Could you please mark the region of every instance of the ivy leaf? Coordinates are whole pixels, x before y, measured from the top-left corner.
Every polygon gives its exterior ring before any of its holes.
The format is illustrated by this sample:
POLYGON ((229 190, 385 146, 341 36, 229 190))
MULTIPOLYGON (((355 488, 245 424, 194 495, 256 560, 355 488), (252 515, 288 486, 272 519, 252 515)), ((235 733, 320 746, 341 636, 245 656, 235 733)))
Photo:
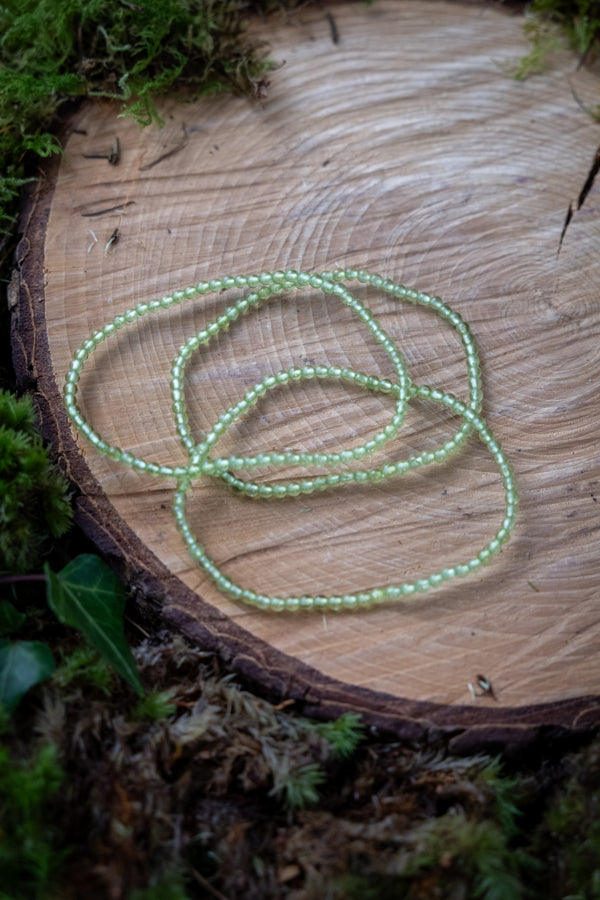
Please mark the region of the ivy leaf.
POLYGON ((135 689, 139 696, 143 696, 144 692, 133 656, 125 638, 123 627, 123 614, 125 606, 125 594, 123 586, 108 566, 98 557, 92 554, 80 554, 58 573, 53 573, 46 562, 45 566, 48 604, 62 623, 76 628, 82 632, 87 640, 112 667, 135 689))
POLYGON ((0 702, 8 712, 12 712, 28 689, 52 675, 55 668, 55 663, 50 649, 44 643, 27 641, 11 642, 4 640, 0 643, 0 702))
POLYGON ((18 611, 12 604, 7 601, 0 601, 0 635, 9 634, 16 630, 22 625, 26 618, 25 614, 18 611))

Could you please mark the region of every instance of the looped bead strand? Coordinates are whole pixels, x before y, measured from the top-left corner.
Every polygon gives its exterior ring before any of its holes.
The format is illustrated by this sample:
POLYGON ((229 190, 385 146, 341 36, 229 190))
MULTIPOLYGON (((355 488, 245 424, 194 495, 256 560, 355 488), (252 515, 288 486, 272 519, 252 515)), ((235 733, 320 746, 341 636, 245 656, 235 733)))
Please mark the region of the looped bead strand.
POLYGON ((463 577, 476 570, 498 553, 514 528, 518 499, 512 468, 481 415, 482 390, 478 351, 467 323, 440 299, 405 287, 364 270, 338 269, 317 274, 292 270, 223 277, 199 284, 127 310, 90 336, 76 352, 65 379, 64 396, 67 412, 80 433, 101 453, 136 470, 159 477, 174 477, 177 482, 173 505, 175 522, 192 557, 201 565, 223 594, 267 611, 363 609, 386 601, 401 600, 428 590, 455 577, 463 577), (375 587, 352 594, 274 597, 238 585, 225 575, 193 534, 186 515, 186 496, 193 481, 203 476, 217 477, 235 490, 256 498, 281 499, 353 484, 381 481, 435 463, 442 464, 454 454, 473 431, 491 454, 499 469, 505 493, 505 511, 501 527, 483 548, 468 561, 443 568, 426 577, 409 582, 375 587), (323 364, 294 367, 263 378, 221 414, 200 443, 195 444, 189 424, 185 398, 185 369, 191 357, 232 325, 241 316, 286 291, 311 288, 336 296, 356 317, 387 353, 395 373, 395 381, 362 373, 349 368, 323 364), (201 295, 235 288, 246 292, 213 321, 187 340, 171 366, 171 400, 176 431, 189 458, 186 466, 160 465, 143 459, 104 440, 85 419, 77 403, 78 384, 84 366, 98 346, 121 329, 148 315, 201 295), (331 453, 270 450, 251 456, 210 457, 210 453, 227 430, 271 391, 299 381, 316 379, 348 382, 369 391, 394 395, 394 410, 389 423, 361 445, 331 453), (399 300, 429 308, 457 332, 464 351, 469 387, 468 403, 440 389, 412 383, 402 354, 369 309, 342 284, 355 279, 399 300), (236 477, 232 472, 249 471, 270 466, 333 467, 362 460, 394 438, 402 426, 408 402, 415 397, 439 403, 463 420, 457 431, 436 450, 423 452, 379 467, 347 469, 320 476, 260 483, 236 477))

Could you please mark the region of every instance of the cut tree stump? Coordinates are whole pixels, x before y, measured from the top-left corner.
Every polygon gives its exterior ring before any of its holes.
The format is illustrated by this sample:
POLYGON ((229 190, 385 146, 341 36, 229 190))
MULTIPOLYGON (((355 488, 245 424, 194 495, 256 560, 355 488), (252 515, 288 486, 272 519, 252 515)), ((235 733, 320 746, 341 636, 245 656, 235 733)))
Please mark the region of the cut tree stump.
MULTIPOLYGON (((73 116, 63 155, 33 192, 24 213, 13 295, 15 361, 22 384, 36 384, 44 431, 77 487, 77 520, 146 603, 277 701, 294 700, 299 711, 324 717, 357 711, 367 724, 410 739, 446 732, 454 749, 518 745, 557 732, 589 729, 600 723, 600 444, 600 191, 593 179, 600 129, 585 109, 599 103, 599 75, 562 50, 548 72, 518 83, 506 71, 528 51, 521 18, 490 7, 381 0, 372 7, 346 3, 331 7, 340 36, 336 44, 325 13, 313 8, 269 27, 271 57, 286 64, 271 74, 267 98, 258 103, 234 96, 160 103, 165 126, 141 129, 107 100, 85 105, 73 116), (60 399, 64 376, 75 350, 92 331, 131 306, 217 276, 288 268, 317 271, 338 267, 365 268, 442 298, 469 322, 481 353, 486 419, 514 465, 522 501, 516 531, 502 553, 480 572, 406 601, 356 613, 267 614, 223 598, 190 558, 171 516, 174 483, 150 478, 100 456, 70 428, 60 399), (122 153, 117 166, 87 155, 110 151, 117 136, 122 153)), ((418 578, 474 555, 501 525, 503 496, 498 471, 475 436, 450 461, 388 482, 270 502, 241 498, 216 479, 196 482, 190 496, 191 525, 216 561, 241 584, 275 595, 344 593, 418 578)), ((271 301, 193 357, 186 381, 191 422, 198 439, 217 417, 264 375, 296 365, 328 363, 389 377, 389 361, 340 303, 309 290, 271 301)), ((185 463, 170 410, 169 367, 181 344, 231 303, 234 292, 197 299, 141 322, 103 345, 82 376, 83 411, 108 441, 162 464, 185 463)), ((274 447, 335 451, 366 440, 390 417, 390 399, 314 380, 271 394, 224 438, 218 452, 246 454, 274 447)), ((413 379, 467 397, 464 366, 455 332, 426 310, 403 305, 357 285, 357 295, 364 298, 403 351, 413 379)), ((375 462, 438 446, 454 424, 440 407, 411 403, 404 431, 373 458, 375 462)))

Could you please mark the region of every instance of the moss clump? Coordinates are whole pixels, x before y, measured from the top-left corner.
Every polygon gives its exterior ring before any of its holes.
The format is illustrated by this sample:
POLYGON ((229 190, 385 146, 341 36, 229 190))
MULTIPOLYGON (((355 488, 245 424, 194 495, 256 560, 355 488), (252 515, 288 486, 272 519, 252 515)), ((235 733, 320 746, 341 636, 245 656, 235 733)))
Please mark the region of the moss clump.
POLYGON ((40 750, 32 760, 18 763, 12 758, 5 747, 0 747, 0 900, 43 900, 51 895, 50 890, 64 854, 57 850, 50 802, 63 781, 63 773, 57 762, 56 747, 49 745, 40 750), (8 888, 10 895, 3 890, 8 888))
POLYGON ((581 63, 596 56, 600 47, 600 0, 533 0, 528 9, 529 16, 524 26, 525 33, 531 45, 531 51, 517 63, 512 72, 515 78, 522 79, 545 71, 552 54, 563 47, 566 40, 570 47, 579 55, 581 63))
POLYGON ((176 704, 171 701, 170 693, 167 691, 162 692, 154 690, 138 701, 133 711, 133 716, 134 720, 145 721, 160 721, 168 718, 174 714, 177 710, 176 704))
POLYGON ((469 820, 462 810, 449 810, 446 814, 423 825, 415 837, 415 844, 410 853, 404 853, 398 873, 408 879, 406 898, 418 897, 426 880, 434 896, 441 896, 439 889, 433 892, 433 885, 442 885, 452 895, 451 890, 459 896, 459 888, 470 883, 473 896, 488 900, 521 900, 524 896, 523 886, 526 881, 519 856, 510 846, 506 832, 496 822, 469 820))
POLYGON ((364 732, 359 715, 350 713, 342 714, 336 721, 317 723, 307 723, 327 741, 334 756, 340 758, 347 758, 353 755, 364 736, 364 732))
POLYGON ((557 23, 567 34, 570 44, 577 53, 583 58, 593 51, 597 51, 600 40, 600 0, 533 0, 530 9, 531 13, 542 21, 549 21, 557 23))
POLYGON ((114 686, 114 673, 109 664, 90 646, 85 644, 78 647, 70 654, 63 653, 63 662, 53 675, 53 682, 60 689, 69 689, 76 690, 84 684, 88 690, 93 689, 109 697, 114 686))
POLYGON ((198 900, 219 895, 234 900, 467 900, 597 900, 600 874, 600 829, 598 825, 600 741, 566 757, 558 744, 509 767, 487 756, 454 757, 441 745, 411 747, 401 742, 379 741, 349 715, 325 727, 251 695, 215 671, 215 658, 166 631, 139 643, 134 654, 153 697, 144 716, 127 691, 90 691, 85 657, 78 655, 70 668, 76 678, 52 676, 32 703, 25 703, 0 733, 0 900, 107 900, 198 900), (59 792, 51 793, 60 780, 57 759, 65 774, 59 792), (343 734, 344 755, 331 734, 343 734), (11 883, 10 895, 1 894, 5 883, 11 883), (32 753, 32 740, 45 750, 32 753))
POLYGON ((579 756, 568 760, 566 764, 571 770, 570 776, 550 800, 543 825, 535 837, 536 854, 548 861, 552 880, 547 883, 546 890, 571 900, 600 900, 600 745, 597 741, 579 756))
POLYGON ((60 537, 67 529, 72 519, 68 483, 50 459, 48 451, 35 427, 33 404, 28 397, 18 398, 6 391, 0 391, 0 572, 13 574, 27 571, 36 566, 49 537, 60 537))
POLYGON ((82 97, 108 97, 123 101, 123 111, 143 124, 160 120, 153 99, 174 87, 185 87, 199 94, 220 91, 256 92, 268 64, 264 59, 262 44, 245 36, 247 14, 253 11, 269 12, 289 4, 284 0, 72 0, 9 0, 0 7, 0 214, 0 232, 10 230, 20 189, 27 179, 26 163, 31 154, 46 157, 60 149, 52 130, 54 117, 65 100, 82 97))

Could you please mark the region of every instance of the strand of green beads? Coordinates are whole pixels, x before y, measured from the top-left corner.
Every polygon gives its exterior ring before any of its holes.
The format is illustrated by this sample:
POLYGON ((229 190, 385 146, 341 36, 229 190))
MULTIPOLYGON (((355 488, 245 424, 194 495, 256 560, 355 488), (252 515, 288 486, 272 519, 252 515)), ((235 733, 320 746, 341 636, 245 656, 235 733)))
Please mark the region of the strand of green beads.
MULTIPOLYGON (((263 285, 262 293, 247 295, 215 321, 190 338, 180 350, 171 368, 171 384, 172 406, 177 431, 185 448, 191 453, 194 445, 185 405, 184 378, 186 365, 195 351, 202 345, 206 344, 231 322, 234 312, 240 313, 240 305, 253 304, 290 288, 310 286, 338 296, 356 315, 382 346, 390 358, 398 379, 397 384, 358 373, 349 368, 317 366, 296 367, 278 375, 268 376, 264 386, 255 386, 253 391, 270 389, 280 383, 316 378, 336 372, 338 378, 390 393, 395 390, 397 399, 391 422, 364 444, 335 453, 304 453, 299 455, 299 465, 305 466, 322 465, 329 466, 361 459, 370 454, 394 437, 402 425, 410 384, 404 362, 394 343, 379 325, 370 310, 341 286, 321 277, 291 270, 287 272, 263 273, 259 276, 263 285)), ((207 460, 203 473, 222 475, 228 468, 250 469, 272 465, 289 465, 287 456, 278 451, 265 451, 256 456, 222 458, 214 463, 213 468, 207 460)), ((206 439, 215 442, 219 434, 234 420, 238 419, 259 399, 257 394, 246 398, 221 416, 206 439)))
POLYGON ((100 435, 85 418, 77 401, 79 384, 85 363, 103 342, 124 328, 133 324, 149 314, 169 309, 175 305, 209 291, 210 283, 200 283, 199 285, 141 304, 116 316, 102 328, 93 332, 91 336, 77 349, 65 378, 63 396, 66 410, 76 428, 95 448, 101 454, 113 459, 138 471, 159 477, 179 477, 185 473, 187 467, 161 465, 145 460, 106 441, 100 435))
MULTIPOLYGON (((338 284, 343 280, 355 279, 390 293, 397 299, 402 299, 431 308, 457 331, 465 352, 469 383, 469 406, 476 412, 480 411, 482 394, 480 369, 476 346, 469 329, 460 316, 438 298, 408 289, 380 276, 360 270, 347 269, 324 273, 319 276, 291 270, 252 276, 261 286, 260 292, 244 297, 214 322, 189 339, 181 349, 171 369, 173 408, 177 430, 188 453, 194 446, 186 410, 183 383, 186 366, 191 356, 201 345, 205 345, 242 312, 275 294, 294 287, 310 286, 339 296, 364 322, 391 357, 398 373, 400 389, 394 417, 389 425, 365 444, 336 453, 294 454, 295 464, 301 466, 332 465, 359 460, 372 453, 396 434, 402 423, 407 395, 411 382, 406 377, 403 361, 399 358, 394 344, 381 328, 368 308, 338 284)), ((258 484, 235 477, 230 470, 250 469, 272 465, 289 465, 289 459, 279 451, 265 451, 254 457, 229 457, 205 462, 204 473, 218 475, 233 488, 250 496, 285 497, 281 482, 258 484)), ((409 471, 404 459, 394 464, 335 476, 327 483, 331 486, 380 480, 409 471)), ((424 453, 410 459, 413 466, 441 462, 460 447, 472 429, 466 421, 446 443, 433 453, 424 453)), ((398 385, 348 369, 334 368, 327 373, 383 392, 398 391, 398 385)), ((307 366, 273 376, 271 383, 315 377, 324 377, 326 366, 307 366)), ((305 479, 301 481, 303 494, 327 486, 322 478, 315 481, 305 479)), ((237 420, 245 407, 240 406, 233 414, 237 420)), ((244 276, 236 278, 236 285, 243 286, 244 276)), ((220 421, 217 425, 217 434, 225 425, 220 421)))
MULTIPOLYGON (((216 441, 205 441, 198 445, 192 454, 188 471, 179 481, 173 504, 174 518, 191 556, 201 565, 220 591, 233 599, 242 601, 268 611, 319 609, 335 610, 364 608, 389 600, 400 600, 425 591, 456 577, 463 577, 478 569, 500 551, 514 527, 518 502, 518 496, 512 470, 499 444, 486 424, 470 407, 450 394, 424 385, 414 391, 414 396, 440 403, 469 423, 492 455, 499 469, 503 484, 505 497, 505 511, 501 527, 487 544, 470 560, 445 567, 431 575, 401 584, 378 586, 352 594, 327 596, 321 595, 292 596, 284 598, 274 597, 241 586, 225 575, 194 535, 187 519, 185 506, 187 492, 194 477, 192 473, 203 469, 203 464, 216 441)), ((282 484, 280 493, 267 494, 268 497, 296 495, 302 491, 301 482, 290 491, 290 484, 282 484)), ((331 482, 332 476, 324 476, 322 480, 314 479, 311 489, 330 487, 340 482, 331 482)), ((256 385, 258 396, 262 396, 269 388, 264 381, 256 385)), ((406 460, 407 470, 416 467, 412 461, 406 460)))
MULTIPOLYGON (((467 367, 469 387, 469 408, 477 413, 481 410, 482 396, 481 375, 477 348, 469 328, 462 318, 439 298, 408 289, 378 275, 359 270, 347 269, 322 273, 323 280, 338 283, 342 280, 356 280, 392 294, 397 299, 401 299, 430 308, 456 330, 463 346, 467 367)), ((329 486, 379 481, 402 474, 416 467, 442 462, 462 445, 472 430, 471 424, 466 420, 453 436, 434 452, 427 452, 376 468, 355 470, 331 477, 326 485, 323 479, 304 479, 293 483, 293 491, 300 485, 300 492, 306 493, 329 486)), ((288 495, 281 488, 282 482, 261 484, 236 477, 230 470, 248 469, 268 465, 286 465, 291 463, 282 453, 274 451, 254 457, 239 457, 219 458, 214 461, 215 471, 232 489, 252 497, 283 498, 288 495)), ((335 455, 295 454, 293 464, 303 466, 332 464, 360 459, 375 449, 363 447, 347 450, 335 455)), ((391 390, 397 390, 397 386, 370 376, 344 369, 333 370, 328 373, 386 393, 391 390)), ((323 377, 325 367, 316 367, 314 377, 323 377)), ((299 274, 293 271, 285 274, 292 279, 299 274)), ((301 370, 297 369, 294 376, 297 380, 301 370)), ((300 273, 304 279, 311 277, 306 273, 300 273)), ((276 376, 280 381, 285 376, 281 373, 276 376)), ((190 438, 188 448, 194 444, 190 438)))
POLYGON ((467 324, 439 298, 416 292, 363 270, 345 269, 316 275, 292 270, 216 279, 131 308, 91 335, 76 352, 65 381, 65 406, 76 427, 98 451, 136 469, 161 477, 175 477, 178 483, 173 505, 177 525, 191 553, 224 593, 264 609, 361 608, 386 600, 404 598, 455 577, 476 570, 500 550, 515 524, 517 494, 512 472, 504 454, 479 413, 482 401, 481 378, 477 349, 467 324), (374 588, 351 595, 275 598, 240 587, 226 576, 195 539, 185 515, 186 496, 193 480, 204 474, 217 476, 253 497, 281 498, 356 482, 379 481, 433 462, 442 462, 455 452, 474 429, 492 454, 500 470, 504 485, 506 506, 502 527, 483 549, 470 560, 409 583, 374 588), (185 368, 192 354, 248 311, 280 293, 305 286, 338 296, 356 315, 388 353, 398 378, 396 383, 345 368, 324 365, 296 367, 265 378, 251 389, 239 402, 221 414, 202 442, 195 446, 187 418, 184 387, 185 368), (190 457, 188 466, 167 466, 149 462, 104 440, 85 419, 76 399, 83 366, 105 339, 150 313, 158 312, 197 296, 235 287, 250 290, 213 322, 186 342, 172 366, 171 394, 177 432, 190 457), (252 408, 269 391, 296 381, 314 378, 343 380, 369 390, 396 394, 395 409, 390 423, 366 443, 337 453, 297 453, 270 451, 252 456, 210 458, 209 453, 229 427, 252 408), (403 300, 429 307, 458 332, 465 353, 469 384, 468 404, 438 389, 413 385, 396 345, 383 330, 369 309, 339 283, 345 280, 356 280, 403 300), (415 396, 441 403, 464 420, 456 433, 439 448, 379 468, 339 472, 324 476, 272 484, 241 481, 229 469, 245 470, 271 465, 329 466, 359 460, 391 439, 402 425, 407 402, 415 396))

